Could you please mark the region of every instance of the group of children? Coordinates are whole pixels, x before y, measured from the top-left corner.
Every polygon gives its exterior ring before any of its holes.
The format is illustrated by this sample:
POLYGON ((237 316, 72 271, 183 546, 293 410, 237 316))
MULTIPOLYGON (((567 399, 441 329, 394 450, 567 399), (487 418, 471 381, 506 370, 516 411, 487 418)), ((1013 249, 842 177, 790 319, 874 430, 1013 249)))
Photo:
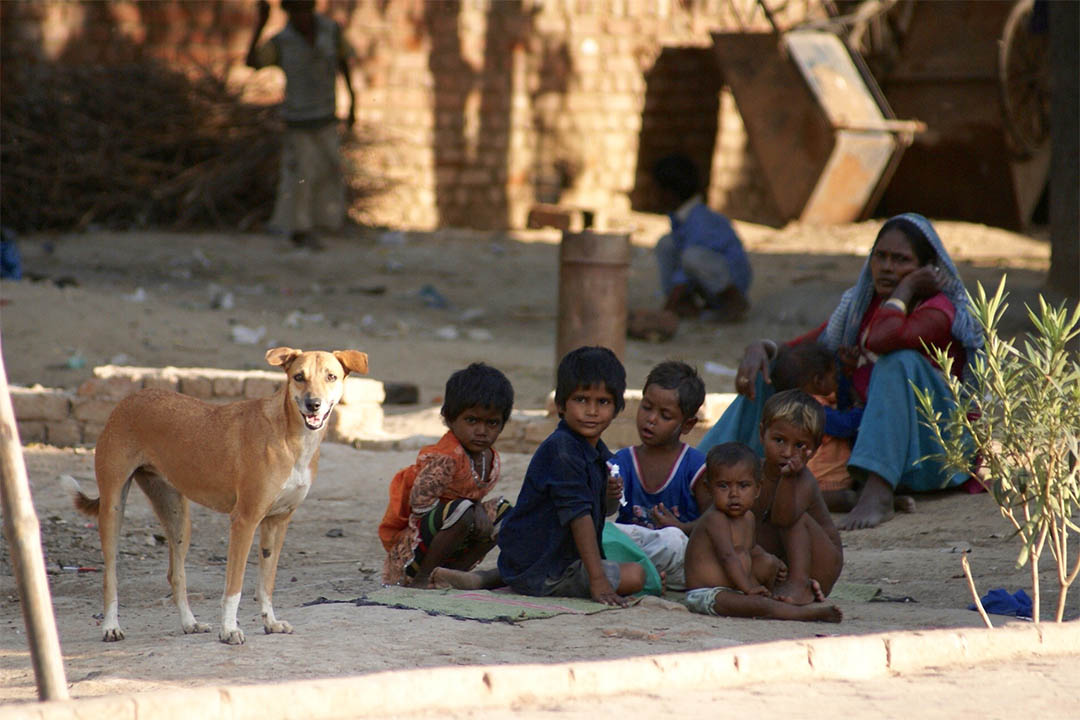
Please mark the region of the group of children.
POLYGON ((648 374, 636 418, 640 444, 611 453, 601 436, 624 406, 626 371, 611 349, 583 346, 567 354, 559 364, 554 398, 561 422, 534 452, 515 505, 490 494, 499 478, 500 462, 494 444, 510 415, 514 392, 503 372, 479 362, 454 373, 447 382, 442 414, 448 430, 439 442, 421 450, 415 463, 397 473, 390 484, 390 501, 378 532, 387 554, 382 580, 417 587, 493 588, 505 585, 524 595, 583 597, 622 607, 647 585, 645 565, 605 559, 605 527, 609 516, 654 565, 670 590, 686 590, 686 604, 695 612, 714 615, 840 622, 840 609, 823 603, 840 573, 843 562, 842 545, 817 482, 806 465, 821 443, 825 423, 824 408, 812 397, 799 389, 776 393, 766 405, 761 426, 764 461, 743 444, 727 443, 712 448, 707 456, 682 441, 694 426, 705 395, 704 383, 691 366, 671 360, 658 365, 648 374), (496 569, 473 570, 496 543, 500 549, 496 569))

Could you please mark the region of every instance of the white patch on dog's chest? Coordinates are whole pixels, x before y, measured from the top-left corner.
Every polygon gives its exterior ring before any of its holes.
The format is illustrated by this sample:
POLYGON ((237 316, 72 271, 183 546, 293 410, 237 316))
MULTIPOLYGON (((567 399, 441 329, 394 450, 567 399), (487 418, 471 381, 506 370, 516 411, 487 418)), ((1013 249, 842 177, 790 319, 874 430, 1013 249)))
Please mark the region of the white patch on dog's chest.
POLYGON ((310 470, 311 453, 304 453, 297 461, 285 481, 267 514, 269 516, 295 510, 305 498, 310 488, 312 480, 312 474, 310 470))

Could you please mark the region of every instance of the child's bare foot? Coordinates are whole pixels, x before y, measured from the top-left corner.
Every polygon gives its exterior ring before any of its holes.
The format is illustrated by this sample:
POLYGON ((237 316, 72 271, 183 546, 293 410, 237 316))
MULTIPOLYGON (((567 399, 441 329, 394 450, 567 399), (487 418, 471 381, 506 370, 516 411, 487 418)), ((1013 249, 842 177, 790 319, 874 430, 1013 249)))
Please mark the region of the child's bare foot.
POLYGON ((911 496, 907 495, 894 495, 893 507, 896 512, 908 514, 913 513, 916 511, 915 499, 911 496))
POLYGON ((894 496, 892 487, 881 478, 875 475, 870 475, 860 493, 854 508, 838 523, 839 530, 850 530, 870 528, 881 524, 891 519, 894 515, 894 496))
POLYGON ((831 605, 823 605, 815 604, 803 607, 807 612, 807 620, 836 623, 840 623, 843 618, 842 611, 837 606, 831 605))
POLYGON ((773 597, 777 600, 791 604, 801 606, 824 600, 824 596, 815 580, 808 580, 803 583, 793 583, 786 580, 776 586, 773 592, 773 597))

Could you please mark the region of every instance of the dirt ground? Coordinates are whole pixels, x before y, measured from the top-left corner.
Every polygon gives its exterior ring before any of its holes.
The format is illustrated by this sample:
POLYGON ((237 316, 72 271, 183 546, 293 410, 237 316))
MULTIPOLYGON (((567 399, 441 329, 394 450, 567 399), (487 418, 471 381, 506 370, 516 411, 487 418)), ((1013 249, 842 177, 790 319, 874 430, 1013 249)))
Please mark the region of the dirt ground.
MULTIPOLYGON (((291 525, 282 555, 275 601, 278 616, 294 624, 295 635, 263 636, 254 596, 255 566, 249 562, 239 619, 248 644, 229 648, 215 640, 224 575, 226 517, 195 507, 188 577, 193 611, 216 628, 214 634, 186 636, 180 631, 166 581, 167 552, 147 502, 137 491, 130 494, 121 547, 120 584, 122 643, 102 644, 96 614, 101 612, 101 572, 77 572, 79 567, 101 568, 96 526, 74 511, 57 478, 69 473, 93 490, 92 449, 24 448, 41 527, 53 600, 73 697, 128 691, 339 676, 427 666, 597 659, 701 649, 786 638, 981 624, 961 572, 960 554, 968 549, 978 589, 1030 589, 1027 569, 1015 569, 1017 545, 986 495, 943 494, 918 499, 918 510, 875 529, 845 534, 844 581, 881 587, 883 602, 839 601, 846 618, 840 626, 706 618, 654 605, 510 624, 484 624, 392 608, 338 603, 304 606, 319 597, 348 601, 378 588, 382 553, 375 531, 393 472, 414 460, 415 451, 368 451, 326 443, 318 480, 291 525)), ((358 348, 370 354, 372 377, 388 382, 412 382, 420 387, 421 404, 389 409, 388 425, 423 435, 439 431, 431 419, 448 373, 476 359, 500 366, 516 386, 518 409, 542 408, 553 378, 558 264, 557 233, 538 231, 513 235, 469 232, 410 233, 359 231, 329 241, 325 252, 293 251, 280 238, 255 234, 100 233, 20 238, 26 280, 2 284, 2 348, 10 383, 75 388, 100 364, 261 368, 264 348, 278 343, 312 349, 358 348), (255 343, 236 342, 246 328, 259 337, 255 343)), ((790 338, 820 323, 855 276, 878 227, 873 222, 825 229, 793 225, 779 230, 740 223, 756 272, 750 319, 737 327, 686 323, 670 344, 627 343, 626 360, 631 387, 639 387, 650 366, 667 357, 683 358, 702 368, 709 392, 730 392, 732 369, 747 341, 760 337, 790 338)), ((1014 305, 1009 321, 1022 327, 1022 303, 1035 300, 1050 256, 1046 239, 961 223, 939 223, 938 228, 967 282, 995 283, 1007 271, 1014 305)), ((36 691, 7 550, 0 559, 0 703, 33 699, 36 691)), ((656 305, 659 297, 650 248, 664 227, 662 217, 636 216, 629 279, 632 306, 656 305)), ((503 495, 515 499, 529 456, 505 453, 503 495)), ((1044 614, 1052 611, 1054 581, 1047 561, 1043 566, 1044 614)), ((1080 616, 1080 594, 1073 593, 1066 616, 1080 616)))

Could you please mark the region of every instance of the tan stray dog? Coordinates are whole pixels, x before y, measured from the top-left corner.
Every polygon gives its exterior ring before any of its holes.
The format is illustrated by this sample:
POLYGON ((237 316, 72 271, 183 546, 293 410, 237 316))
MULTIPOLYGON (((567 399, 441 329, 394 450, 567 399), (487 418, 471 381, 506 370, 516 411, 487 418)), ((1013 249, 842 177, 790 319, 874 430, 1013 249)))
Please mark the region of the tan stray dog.
POLYGON ((121 401, 108 418, 95 448, 95 471, 100 497, 92 500, 76 488, 75 505, 81 512, 97 516, 105 567, 103 641, 123 640, 118 618, 116 561, 118 537, 130 482, 133 478, 148 498, 165 531, 170 551, 168 577, 184 633, 210 632, 210 625, 197 622, 188 605, 184 564, 191 534, 188 499, 230 516, 227 568, 219 640, 229 644, 243 644, 244 635, 237 625, 237 611, 241 595, 246 561, 258 527, 260 549, 257 594, 266 633, 292 633, 292 626, 275 618, 271 601, 279 555, 290 518, 305 497, 317 473, 319 447, 327 429, 329 415, 341 397, 348 372, 367 373, 367 354, 353 350, 326 352, 277 347, 265 353, 268 364, 282 367, 288 378, 282 389, 268 398, 216 405, 174 392, 145 388, 121 401))

